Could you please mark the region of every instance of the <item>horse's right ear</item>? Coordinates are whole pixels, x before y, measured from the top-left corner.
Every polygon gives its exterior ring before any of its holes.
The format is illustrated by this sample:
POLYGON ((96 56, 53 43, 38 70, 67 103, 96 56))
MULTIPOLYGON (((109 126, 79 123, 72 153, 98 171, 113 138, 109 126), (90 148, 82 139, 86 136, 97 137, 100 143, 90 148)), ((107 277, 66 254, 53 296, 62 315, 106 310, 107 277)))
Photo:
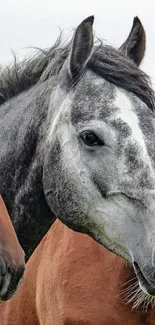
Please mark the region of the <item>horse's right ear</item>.
POLYGON ((70 75, 75 76, 81 72, 85 67, 91 55, 93 46, 93 33, 92 28, 94 20, 94 16, 91 16, 87 18, 77 27, 73 41, 70 58, 69 67, 70 75))
POLYGON ((143 58, 145 53, 146 43, 146 35, 142 24, 138 17, 135 17, 133 21, 133 23, 129 36, 119 49, 120 50, 124 52, 126 56, 127 56, 139 66, 143 58))

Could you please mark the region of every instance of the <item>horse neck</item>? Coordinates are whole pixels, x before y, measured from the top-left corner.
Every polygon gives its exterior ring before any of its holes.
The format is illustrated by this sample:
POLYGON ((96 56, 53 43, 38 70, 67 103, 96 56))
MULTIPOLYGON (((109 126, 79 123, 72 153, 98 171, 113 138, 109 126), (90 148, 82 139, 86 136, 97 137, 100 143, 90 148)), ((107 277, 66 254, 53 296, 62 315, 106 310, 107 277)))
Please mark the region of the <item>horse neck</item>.
POLYGON ((49 105, 51 89, 48 86, 48 82, 36 85, 29 90, 13 98, 1 107, 2 116, 0 125, 1 131, 0 138, 1 148, 0 159, 2 168, 1 169, 1 178, 0 191, 4 197, 5 202, 20 242, 25 252, 27 258, 30 256, 48 230, 55 219, 55 218, 47 204, 44 195, 42 183, 42 164, 40 151, 42 138, 42 130, 46 117, 49 105), (6 137, 6 127, 8 132, 6 137), (9 115, 9 119, 5 114, 9 115), (12 171, 9 174, 8 170, 12 171))
POLYGON ((64 225, 57 219, 45 238, 42 248, 43 253, 42 258, 49 267, 48 272, 49 276, 48 283, 53 280, 57 282, 55 295, 59 294, 60 300, 63 299, 63 319, 72 318, 72 311, 74 309, 77 319, 87 319, 86 324, 92 321, 93 317, 98 320, 93 325, 99 324, 102 319, 103 323, 111 325, 115 320, 115 324, 139 325, 144 324, 141 319, 149 317, 149 313, 144 313, 142 309, 132 311, 132 303, 126 304, 126 299, 127 294, 126 289, 128 290, 130 286, 135 279, 135 275, 133 269, 121 258, 109 251, 89 237, 71 230, 64 225), (76 297, 76 302, 72 299, 72 295, 76 297), (65 294, 65 305, 63 298, 65 294), (125 322, 127 318, 130 322, 125 322), (96 311, 97 316, 94 316, 96 311), (76 304, 78 304, 78 311, 76 304))
MULTIPOLYGON (((114 254, 96 242, 91 238, 86 235, 79 233, 75 232, 68 228, 57 219, 48 233, 46 238, 49 239, 45 245, 50 246, 49 253, 51 257, 51 250, 57 253, 61 262, 61 272, 62 270, 62 264, 64 269, 69 267, 69 272, 74 274, 75 279, 80 282, 79 274, 79 270, 82 269, 83 271, 83 275, 88 279, 89 274, 91 274, 91 279, 90 283, 93 283, 93 277, 96 284, 100 282, 102 286, 102 290, 107 290, 107 282, 108 284, 108 290, 115 297, 124 289, 130 286, 130 282, 132 285, 132 279, 135 279, 135 274, 132 267, 125 261, 120 257, 114 254), (77 279, 75 278, 77 273, 77 279), (96 278, 96 273, 97 275, 97 281, 96 278)), ((120 300, 125 303, 123 296, 120 295, 120 300)), ((46 250, 47 253, 47 247, 46 250)))

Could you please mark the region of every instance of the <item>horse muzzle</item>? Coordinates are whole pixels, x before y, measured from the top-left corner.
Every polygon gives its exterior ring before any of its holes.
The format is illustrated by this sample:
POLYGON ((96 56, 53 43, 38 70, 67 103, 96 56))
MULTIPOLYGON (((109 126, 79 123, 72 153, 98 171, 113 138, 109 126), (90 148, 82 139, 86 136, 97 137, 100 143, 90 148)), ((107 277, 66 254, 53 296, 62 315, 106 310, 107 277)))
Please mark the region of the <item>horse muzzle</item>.
POLYGON ((1 256, 0 258, 0 301, 4 301, 7 300, 12 297, 12 296, 15 292, 22 281, 25 268, 25 266, 23 265, 19 267, 17 268, 19 269, 14 270, 8 266, 4 259, 1 256))
POLYGON ((145 274, 144 273, 136 262, 134 262, 133 265, 133 267, 139 282, 139 284, 142 290, 147 294, 151 296, 155 296, 155 279, 154 279, 153 283, 151 278, 150 280, 150 277, 145 274))

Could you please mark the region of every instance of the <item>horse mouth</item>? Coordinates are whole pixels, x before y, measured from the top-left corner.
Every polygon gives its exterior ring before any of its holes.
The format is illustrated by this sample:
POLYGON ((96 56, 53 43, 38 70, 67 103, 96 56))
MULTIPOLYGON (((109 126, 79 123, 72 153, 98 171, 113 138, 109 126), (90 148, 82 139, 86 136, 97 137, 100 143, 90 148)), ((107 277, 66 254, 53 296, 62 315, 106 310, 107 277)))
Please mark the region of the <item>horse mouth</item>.
POLYGON ((142 272, 139 266, 135 261, 133 264, 133 265, 135 272, 139 282, 139 284, 141 288, 145 293, 150 295, 151 296, 155 296, 155 283, 154 285, 150 284, 150 283, 146 278, 144 274, 142 272))
POLYGON ((17 290, 17 289, 23 280, 24 276, 24 267, 20 267, 16 272, 14 272, 8 268, 8 270, 6 274, 5 274, 3 278, 1 278, 0 287, 0 302, 5 301, 11 298, 13 295, 17 290))

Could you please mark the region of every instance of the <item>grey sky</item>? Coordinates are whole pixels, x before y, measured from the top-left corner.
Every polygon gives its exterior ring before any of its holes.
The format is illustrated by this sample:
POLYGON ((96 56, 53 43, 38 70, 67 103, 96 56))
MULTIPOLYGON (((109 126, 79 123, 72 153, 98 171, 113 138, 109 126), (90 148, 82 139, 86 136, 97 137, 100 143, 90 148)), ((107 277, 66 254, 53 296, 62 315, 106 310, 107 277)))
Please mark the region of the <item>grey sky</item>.
MULTIPOLYGON (((155 85, 155 69, 154 65, 155 51, 155 42, 154 38, 155 28, 155 4, 153 4, 153 0, 140 0, 93 0, 78 0, 74 1, 64 0, 9 0, 1 1, 0 10, 0 62, 6 63, 12 60, 11 49, 23 56, 28 52, 24 48, 31 46, 47 47, 52 45, 59 33, 58 26, 65 30, 65 35, 71 35, 71 30, 75 27, 85 18, 90 15, 95 14, 95 19, 94 28, 96 36, 106 40, 110 44, 118 46, 125 40, 131 28, 133 17, 138 15, 142 22, 146 31, 147 39, 147 49, 145 58, 143 64, 143 69, 153 78, 153 82, 155 85)), ((32 53, 29 48, 29 53, 32 53)))

